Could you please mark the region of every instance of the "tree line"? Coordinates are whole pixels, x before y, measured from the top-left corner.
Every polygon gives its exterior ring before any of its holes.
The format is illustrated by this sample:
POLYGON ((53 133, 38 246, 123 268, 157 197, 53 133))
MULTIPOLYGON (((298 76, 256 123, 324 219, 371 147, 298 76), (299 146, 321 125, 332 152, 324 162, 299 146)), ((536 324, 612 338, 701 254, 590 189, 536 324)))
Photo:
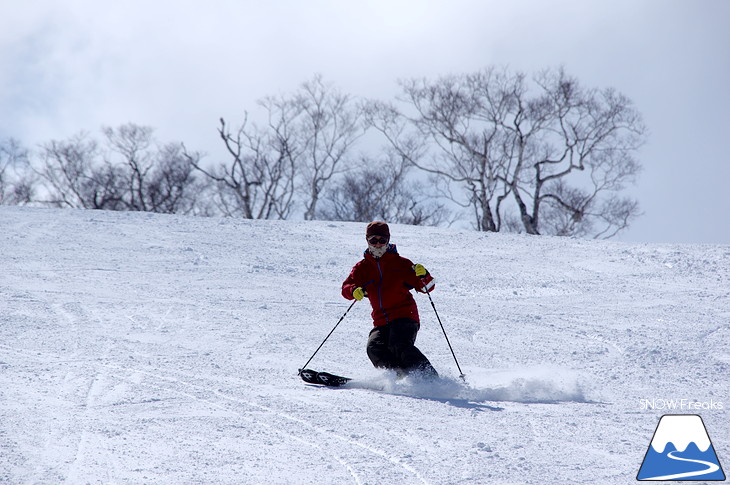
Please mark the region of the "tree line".
POLYGON ((491 67, 473 73, 400 81, 401 94, 395 101, 365 100, 344 93, 317 75, 290 94, 261 98, 255 122, 247 111, 236 123, 220 118, 217 131, 224 157, 214 160, 180 142, 160 143, 152 128, 131 123, 102 129, 99 137, 82 132, 65 140, 51 140, 30 151, 15 139, 0 140, 0 205, 26 205, 268 219, 340 220, 365 222, 378 219, 416 225, 443 225, 466 219, 476 230, 607 238, 628 227, 640 213, 637 201, 621 193, 634 181, 641 167, 635 156, 646 138, 646 127, 630 99, 613 89, 586 88, 560 68, 540 71, 531 76, 505 68, 491 67))

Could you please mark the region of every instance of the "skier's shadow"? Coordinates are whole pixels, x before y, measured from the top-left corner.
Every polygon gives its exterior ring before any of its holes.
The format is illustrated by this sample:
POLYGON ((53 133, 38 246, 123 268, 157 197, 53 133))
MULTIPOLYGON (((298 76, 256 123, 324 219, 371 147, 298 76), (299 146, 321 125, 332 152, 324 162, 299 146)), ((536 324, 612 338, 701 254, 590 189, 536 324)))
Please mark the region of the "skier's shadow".
MULTIPOLYGON (((361 389, 374 391, 394 396, 405 397, 413 399, 425 400, 439 402, 459 408, 482 412, 483 411, 503 411, 505 408, 489 405, 479 402, 463 398, 451 397, 444 397, 421 395, 405 392, 401 392, 376 388, 358 383, 351 382, 346 385, 341 387, 332 387, 326 388, 334 391, 338 391, 348 389, 361 389)), ((310 384, 308 386, 320 388, 324 386, 310 384)))
POLYGON ((481 412, 488 411, 504 411, 505 408, 493 406, 478 402, 476 402, 461 398, 449 398, 435 397, 419 396, 408 394, 403 394, 393 393, 391 394, 418 399, 440 402, 458 408, 481 412))

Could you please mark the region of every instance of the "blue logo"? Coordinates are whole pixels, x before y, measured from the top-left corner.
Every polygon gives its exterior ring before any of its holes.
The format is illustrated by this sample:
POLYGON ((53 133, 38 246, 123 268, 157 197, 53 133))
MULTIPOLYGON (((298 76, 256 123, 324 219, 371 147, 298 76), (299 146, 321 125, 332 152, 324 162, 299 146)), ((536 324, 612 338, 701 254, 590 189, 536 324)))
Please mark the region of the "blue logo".
POLYGON ((699 415, 663 415, 659 422, 637 476, 638 481, 668 481, 672 480, 691 481, 697 480, 706 481, 722 481, 726 478, 703 422, 699 415))

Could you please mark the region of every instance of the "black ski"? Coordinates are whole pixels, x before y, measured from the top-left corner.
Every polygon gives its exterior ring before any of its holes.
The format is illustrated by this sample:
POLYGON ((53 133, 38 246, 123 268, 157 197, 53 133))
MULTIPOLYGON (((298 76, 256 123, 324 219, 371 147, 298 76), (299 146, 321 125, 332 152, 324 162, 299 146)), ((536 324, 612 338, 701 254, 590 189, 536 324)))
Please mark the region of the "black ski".
POLYGON ((319 372, 309 369, 304 369, 299 371, 299 374, 303 381, 312 384, 321 385, 331 387, 341 387, 351 380, 350 378, 335 375, 325 372, 319 372))

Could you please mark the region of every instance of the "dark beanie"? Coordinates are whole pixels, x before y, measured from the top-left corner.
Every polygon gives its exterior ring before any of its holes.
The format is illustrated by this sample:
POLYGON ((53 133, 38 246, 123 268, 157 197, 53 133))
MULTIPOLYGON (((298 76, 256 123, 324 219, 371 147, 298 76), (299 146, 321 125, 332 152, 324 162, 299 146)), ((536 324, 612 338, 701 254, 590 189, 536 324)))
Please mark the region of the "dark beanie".
POLYGON ((366 237, 368 238, 374 235, 383 236, 389 239, 390 237, 389 227, 388 227, 387 223, 380 221, 375 221, 368 224, 366 231, 366 237))

